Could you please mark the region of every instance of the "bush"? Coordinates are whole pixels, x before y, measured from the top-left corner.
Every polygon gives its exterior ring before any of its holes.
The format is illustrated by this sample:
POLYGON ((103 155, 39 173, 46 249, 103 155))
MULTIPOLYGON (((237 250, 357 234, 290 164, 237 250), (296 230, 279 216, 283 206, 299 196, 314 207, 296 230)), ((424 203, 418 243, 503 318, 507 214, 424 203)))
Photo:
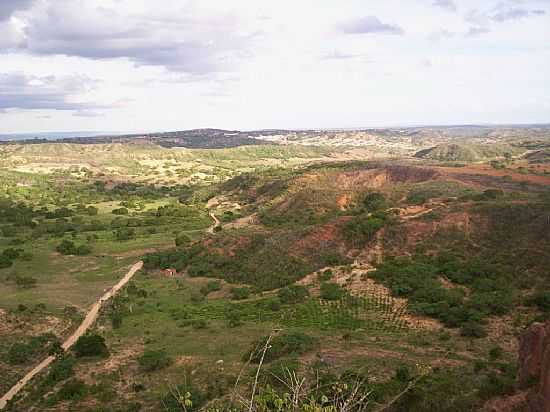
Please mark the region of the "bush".
POLYGON ((55 249, 60 253, 64 255, 73 255, 82 256, 90 254, 92 251, 91 247, 87 245, 82 245, 76 246, 75 243, 69 240, 65 239, 55 249))
POLYGON ((461 328, 461 335, 467 337, 482 338, 487 336, 487 333, 485 329, 481 324, 474 322, 469 322, 464 324, 463 324, 461 328))
POLYGON ((241 315, 240 311, 236 308, 232 307, 229 307, 227 311, 226 309, 225 315, 226 321, 227 319, 228 326, 232 328, 240 326, 242 324, 241 315))
POLYGON ((82 399, 87 395, 88 389, 86 385, 82 380, 74 379, 64 384, 58 392, 56 397, 60 400, 64 400, 75 401, 82 399))
POLYGON ((70 356, 65 356, 58 359, 53 363, 49 370, 46 380, 48 383, 53 384, 60 382, 67 379, 74 374, 74 370, 73 369, 76 362, 74 358, 70 356))
POLYGON ((536 305, 541 311, 546 312, 550 312, 550 291, 540 291, 536 293, 532 300, 532 303, 536 305))
MULTIPOLYGON (((315 348, 318 343, 317 339, 301 332, 292 332, 283 334, 273 337, 270 343, 270 346, 265 354, 264 361, 269 362, 280 358, 284 356, 293 356, 303 354, 315 348)), ((256 342, 248 353, 245 358, 247 361, 250 357, 254 363, 259 363, 267 341, 268 337, 265 336, 256 342)))
POLYGON ((101 357, 105 357, 109 356, 109 352, 106 345, 105 340, 102 336, 95 334, 88 334, 80 337, 77 341, 74 347, 74 350, 77 357, 93 357, 97 356, 101 357))
POLYGON ((0 269, 8 268, 12 266, 13 265, 13 261, 9 258, 6 256, 2 254, 0 254, 0 269))
POLYGON ((191 238, 187 235, 185 233, 181 233, 177 235, 175 239, 175 244, 178 248, 179 247, 185 246, 191 243, 191 238))
POLYGON ((372 212, 380 210, 386 208, 386 200, 384 194, 377 192, 368 194, 363 201, 363 205, 367 211, 372 212))
POLYGON ((339 300, 344 296, 346 292, 342 287, 335 283, 323 282, 320 287, 320 295, 321 299, 328 300, 339 300))
POLYGON ((128 213, 129 213, 127 208, 121 207, 123 208, 119 208, 112 210, 112 214, 119 215, 128 215, 128 213))
POLYGON ((251 291, 250 288, 246 287, 240 287, 238 288, 231 288, 230 290, 231 298, 234 300, 240 300, 247 299, 250 295, 251 291))
POLYGON ((29 276, 17 276, 15 280, 17 288, 27 289, 35 287, 37 283, 37 279, 29 276))
POLYGON ((218 281, 212 280, 214 281, 210 281, 200 289, 201 294, 205 296, 212 292, 221 290, 221 283, 218 281))
POLYGON ((282 304, 293 304, 301 302, 305 299, 309 297, 309 292, 307 288, 303 286, 299 285, 292 285, 283 288, 278 291, 278 298, 282 304))
POLYGON ((88 255, 92 252, 92 248, 90 246, 86 245, 83 244, 83 245, 78 246, 75 251, 75 255, 79 256, 83 256, 88 255))
POLYGON ((124 227, 119 229, 115 232, 115 236, 116 240, 123 241, 131 240, 132 239, 136 237, 136 233, 134 229, 132 228, 131 228, 124 227))
POLYGON ((497 360, 501 358, 504 352, 502 348, 498 346, 496 346, 490 349, 488 354, 491 361, 493 361, 497 360))
POLYGON ((146 350, 138 360, 141 369, 147 372, 151 372, 163 369, 169 366, 172 362, 171 357, 163 350, 146 350))
POLYGON ((353 218, 344 225, 343 232, 344 236, 348 242, 350 242, 354 245, 359 246, 373 239, 374 235, 386 224, 386 214, 378 212, 369 216, 367 215, 360 215, 353 218))

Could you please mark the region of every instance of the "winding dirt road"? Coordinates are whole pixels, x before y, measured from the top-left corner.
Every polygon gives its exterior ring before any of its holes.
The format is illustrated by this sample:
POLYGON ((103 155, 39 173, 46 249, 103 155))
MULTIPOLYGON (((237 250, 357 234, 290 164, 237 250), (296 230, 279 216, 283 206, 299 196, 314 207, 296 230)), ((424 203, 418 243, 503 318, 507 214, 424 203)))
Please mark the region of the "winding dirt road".
POLYGON ((208 233, 214 233, 214 229, 218 226, 222 225, 221 224, 220 220, 211 212, 209 212, 210 217, 213 219, 214 223, 213 225, 208 228, 208 233))
MULTIPOLYGON (((89 328, 93 325, 97 318, 102 305, 116 294, 119 290, 125 286, 128 282, 143 265, 142 260, 133 265, 123 278, 100 298, 90 309, 83 321, 74 333, 62 344, 62 348, 66 351, 74 345, 78 339, 86 333, 89 328)), ((29 372, 19 381, 5 394, 0 399, 0 410, 4 408, 9 400, 13 398, 32 378, 46 368, 55 360, 55 356, 50 356, 45 359, 29 372)))

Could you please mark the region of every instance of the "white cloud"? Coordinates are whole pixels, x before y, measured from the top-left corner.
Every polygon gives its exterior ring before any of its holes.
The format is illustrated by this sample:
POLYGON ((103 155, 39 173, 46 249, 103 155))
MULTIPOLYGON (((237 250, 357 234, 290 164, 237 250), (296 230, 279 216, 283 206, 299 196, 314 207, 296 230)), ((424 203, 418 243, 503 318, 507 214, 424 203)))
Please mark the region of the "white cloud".
POLYGON ((550 1, 540 0, 478 2, 473 0, 406 2, 395 0, 351 0, 337 5, 331 0, 314 0, 266 2, 247 0, 164 0, 161 7, 149 0, 37 0, 34 5, 9 10, 0 24, 0 72, 12 76, 0 83, 0 107, 7 111, 0 115, 1 131, 23 131, 44 129, 84 130, 163 130, 199 127, 253 128, 274 127, 346 127, 406 123, 486 122, 504 119, 511 122, 549 121, 546 92, 549 85, 550 58, 548 52, 550 1), (517 7, 529 11, 528 16, 509 18, 517 7), (31 85, 37 79, 45 83, 31 85))

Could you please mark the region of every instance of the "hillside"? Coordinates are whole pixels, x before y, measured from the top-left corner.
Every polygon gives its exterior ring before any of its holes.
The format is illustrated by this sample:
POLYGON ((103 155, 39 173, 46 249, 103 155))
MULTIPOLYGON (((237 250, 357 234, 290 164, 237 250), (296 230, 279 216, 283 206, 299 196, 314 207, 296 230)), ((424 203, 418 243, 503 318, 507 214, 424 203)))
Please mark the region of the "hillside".
POLYGON ((416 158, 444 161, 460 161, 473 162, 510 156, 521 154, 522 150, 512 146, 499 144, 490 144, 484 145, 468 143, 458 144, 454 142, 449 144, 442 144, 431 148, 418 151, 415 155, 416 158))
POLYGON ((179 411, 186 398, 191 410, 242 410, 242 404, 233 399, 247 399, 256 384, 257 406, 287 398, 295 378, 304 381, 298 400, 328 407, 338 396, 365 401, 363 411, 422 412, 431 404, 439 411, 480 410, 486 403, 514 391, 517 335, 535 320, 547 318, 550 251, 547 220, 550 203, 550 177, 540 168, 532 169, 519 157, 500 162, 445 164, 421 158, 377 158, 364 148, 286 144, 262 144, 219 149, 165 148, 153 142, 0 145, 0 372, 4 377, 0 389, 5 392, 48 353, 57 353, 57 360, 19 393, 6 410, 179 411), (55 346, 73 332, 88 309, 140 259, 145 266, 115 298, 106 302, 88 337, 65 354, 55 346))

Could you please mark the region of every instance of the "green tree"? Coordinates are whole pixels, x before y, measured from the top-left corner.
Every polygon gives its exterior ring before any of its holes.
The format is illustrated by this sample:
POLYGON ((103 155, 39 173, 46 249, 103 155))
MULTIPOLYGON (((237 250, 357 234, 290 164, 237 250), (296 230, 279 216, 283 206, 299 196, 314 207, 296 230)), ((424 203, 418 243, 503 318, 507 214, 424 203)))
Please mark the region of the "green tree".
POLYGON ((105 342, 105 340, 102 336, 95 334, 86 334, 79 338, 74 346, 74 350, 77 357, 94 357, 96 356, 101 357, 105 357, 109 356, 109 352, 105 342))

